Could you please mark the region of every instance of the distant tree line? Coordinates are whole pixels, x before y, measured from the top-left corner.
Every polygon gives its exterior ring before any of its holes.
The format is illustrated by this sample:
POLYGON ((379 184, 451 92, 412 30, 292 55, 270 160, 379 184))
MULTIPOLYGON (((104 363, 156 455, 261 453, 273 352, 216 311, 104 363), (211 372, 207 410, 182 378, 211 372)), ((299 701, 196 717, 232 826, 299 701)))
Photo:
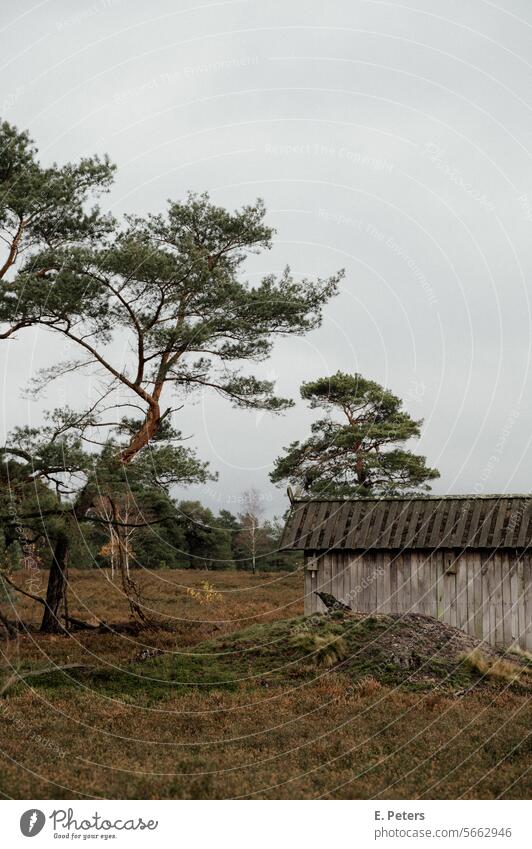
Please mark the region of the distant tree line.
MULTIPOLYGON (((266 571, 295 570, 301 561, 297 552, 279 550, 283 523, 278 517, 264 520, 259 516, 251 517, 249 513, 235 515, 225 508, 216 513, 199 501, 187 500, 175 501, 165 494, 155 490, 134 498, 130 495, 123 497, 118 512, 102 502, 82 526, 69 525, 69 545, 71 564, 83 569, 107 569, 119 575, 121 556, 124 560, 127 573, 140 569, 178 569, 266 571), (125 522, 122 526, 112 521, 102 521, 102 517, 118 516, 125 522)), ((9 523, 4 520, 0 525, 0 555, 7 556, 11 573, 23 568, 44 569, 48 563, 50 539, 57 533, 61 520, 55 512, 50 518, 35 519, 35 530, 27 529, 22 539, 9 540, 9 523)), ((55 509, 54 496, 44 486, 38 496, 41 509, 46 505, 55 509)), ((31 509, 32 496, 28 492, 23 509, 31 509)))

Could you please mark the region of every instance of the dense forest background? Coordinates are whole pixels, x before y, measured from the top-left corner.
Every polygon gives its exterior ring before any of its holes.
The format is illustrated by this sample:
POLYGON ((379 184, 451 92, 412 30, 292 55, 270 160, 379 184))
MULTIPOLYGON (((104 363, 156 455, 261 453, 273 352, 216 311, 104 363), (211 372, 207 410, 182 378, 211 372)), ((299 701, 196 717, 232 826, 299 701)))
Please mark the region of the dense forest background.
MULTIPOLYGON (((130 569, 179 569, 273 571, 297 569, 300 559, 299 552, 279 551, 283 523, 280 517, 262 521, 261 517, 249 512, 235 513, 223 508, 216 514, 198 501, 175 501, 162 493, 150 493, 149 502, 142 505, 143 515, 143 526, 131 528, 127 544, 128 565, 130 569)), ((114 549, 112 532, 105 523, 89 521, 70 529, 70 564, 79 569, 113 569, 118 554, 114 549)), ((46 568, 50 554, 50 545, 45 535, 39 534, 34 542, 23 547, 16 541, 6 549, 6 528, 1 530, 0 546, 8 553, 12 570, 46 568)), ((130 507, 130 514, 138 512, 140 504, 130 507)), ((53 534, 53 528, 49 522, 49 531, 53 534)))

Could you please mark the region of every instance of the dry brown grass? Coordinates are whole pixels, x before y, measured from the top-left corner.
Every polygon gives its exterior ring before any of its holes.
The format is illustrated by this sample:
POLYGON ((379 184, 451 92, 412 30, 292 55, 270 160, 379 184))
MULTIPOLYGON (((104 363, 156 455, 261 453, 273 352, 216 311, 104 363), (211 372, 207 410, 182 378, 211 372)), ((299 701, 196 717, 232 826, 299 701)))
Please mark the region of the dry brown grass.
MULTIPOLYGON (((479 649, 475 650, 463 656, 464 664, 484 678, 490 678, 511 683, 521 682, 529 677, 530 671, 527 666, 520 665, 504 658, 497 658, 489 657, 479 649)), ((528 652, 523 652, 522 657, 528 660, 528 652)))
MULTIPOLYGON (((94 687, 83 679, 68 687, 51 683, 43 688, 29 677, 0 699, 1 757, 0 792, 15 798, 311 798, 323 796, 337 798, 528 798, 530 788, 526 768, 530 761, 530 695, 501 680, 459 698, 438 685, 418 691, 384 684, 370 673, 355 681, 345 670, 317 663, 311 676, 274 679, 249 663, 251 675, 239 685, 205 687, 200 679, 178 690, 169 688, 163 696, 154 690, 116 692, 110 687, 94 687)), ((250 575, 241 573, 165 572, 142 576, 145 596, 154 612, 173 620, 176 631, 146 632, 137 637, 81 631, 71 639, 25 635, 17 644, 2 642, 6 677, 11 669, 74 663, 114 664, 119 672, 146 645, 170 652, 191 651, 204 640, 228 636, 249 626, 297 616, 302 610, 302 575, 250 575), (223 597, 206 606, 187 594, 186 587, 200 588, 205 579, 223 597)), ((71 613, 86 616, 88 609, 111 621, 127 619, 127 607, 119 592, 98 573, 79 572, 72 575, 71 613)), ((235 669, 248 668, 245 652, 235 656, 235 669)), ((37 622, 39 612, 24 601, 20 607, 37 622)), ((329 643, 317 648, 329 656, 329 643)))

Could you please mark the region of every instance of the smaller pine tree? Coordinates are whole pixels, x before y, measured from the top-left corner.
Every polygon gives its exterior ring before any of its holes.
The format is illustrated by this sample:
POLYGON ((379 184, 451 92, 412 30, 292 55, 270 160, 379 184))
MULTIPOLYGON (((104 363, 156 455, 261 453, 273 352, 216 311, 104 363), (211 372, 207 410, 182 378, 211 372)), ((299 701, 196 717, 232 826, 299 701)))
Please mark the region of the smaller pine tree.
POLYGON ((428 467, 424 458, 402 447, 409 439, 419 437, 422 420, 415 421, 402 408, 402 400, 375 382, 356 374, 337 373, 332 376, 301 384, 301 397, 310 402, 310 407, 324 409, 328 415, 312 424, 310 437, 304 442, 294 441, 275 462, 270 478, 274 482, 287 481, 302 488, 307 495, 337 497, 354 496, 391 495, 412 491, 425 491, 429 489, 428 481, 439 477, 438 470, 428 467), (342 422, 331 417, 333 413, 341 413, 342 422))

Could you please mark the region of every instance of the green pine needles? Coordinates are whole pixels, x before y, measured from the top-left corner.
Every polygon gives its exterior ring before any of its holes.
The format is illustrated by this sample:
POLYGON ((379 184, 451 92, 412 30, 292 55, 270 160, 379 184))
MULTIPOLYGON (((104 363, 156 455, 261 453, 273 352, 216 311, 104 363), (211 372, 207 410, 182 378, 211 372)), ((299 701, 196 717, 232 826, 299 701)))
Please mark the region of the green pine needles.
POLYGON ((408 440, 419 437, 422 420, 415 421, 402 408, 402 401, 382 386, 357 374, 339 373, 301 384, 301 397, 310 402, 310 407, 325 410, 329 415, 313 423, 310 437, 303 442, 296 441, 285 449, 285 454, 277 459, 270 477, 273 482, 287 481, 302 488, 306 494, 313 496, 341 497, 350 496, 394 495, 408 491, 425 491, 429 489, 428 481, 439 477, 439 471, 427 466, 424 457, 415 454, 403 447, 408 440), (341 422, 331 416, 340 413, 341 422))

